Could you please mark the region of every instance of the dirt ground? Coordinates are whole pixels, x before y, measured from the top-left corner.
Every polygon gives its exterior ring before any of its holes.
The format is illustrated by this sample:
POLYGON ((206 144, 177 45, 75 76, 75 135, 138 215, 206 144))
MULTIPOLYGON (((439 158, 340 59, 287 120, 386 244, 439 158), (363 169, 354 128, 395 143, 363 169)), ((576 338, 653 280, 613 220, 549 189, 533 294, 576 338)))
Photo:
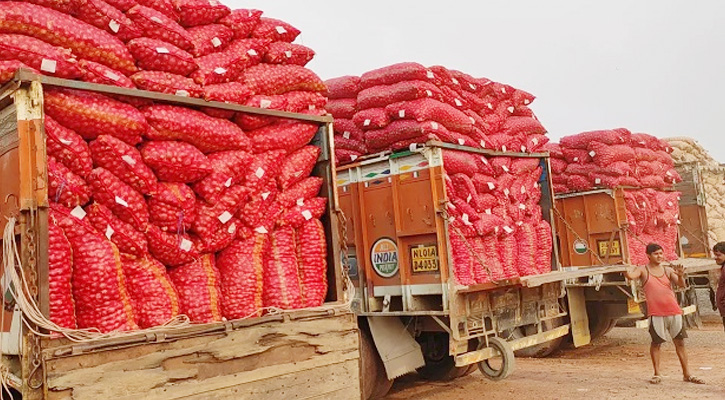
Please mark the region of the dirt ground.
POLYGON ((590 345, 578 349, 562 350, 545 359, 516 358, 516 371, 508 378, 498 382, 487 380, 477 371, 471 375, 446 383, 426 382, 413 375, 398 379, 386 399, 395 400, 414 399, 459 400, 479 398, 514 399, 573 399, 577 398, 598 399, 725 399, 725 333, 720 319, 714 315, 705 319, 703 330, 690 330, 686 345, 693 374, 706 380, 705 386, 684 382, 674 346, 670 343, 663 345, 661 362, 663 381, 660 385, 649 384, 648 379, 653 375, 649 353, 649 336, 646 330, 634 328, 616 328, 590 345))

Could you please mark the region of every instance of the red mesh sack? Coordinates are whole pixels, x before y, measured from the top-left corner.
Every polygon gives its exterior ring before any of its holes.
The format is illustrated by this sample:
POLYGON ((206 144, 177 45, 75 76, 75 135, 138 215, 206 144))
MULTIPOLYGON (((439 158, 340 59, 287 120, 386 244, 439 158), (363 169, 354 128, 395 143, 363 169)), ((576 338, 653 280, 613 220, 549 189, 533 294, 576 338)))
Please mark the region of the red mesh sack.
POLYGON ((385 128, 390 122, 387 112, 381 108, 370 109, 362 110, 353 115, 352 119, 356 126, 365 131, 366 130, 385 128))
POLYGON ((156 174, 160 180, 172 182, 192 182, 200 180, 212 172, 212 167, 206 156, 191 144, 178 141, 146 141, 141 148, 141 155, 145 164, 149 166, 156 174))
POLYGON ((551 170, 553 174, 559 174, 563 173, 568 165, 568 163, 564 160, 555 158, 551 158, 550 160, 551 170))
POLYGON ((420 64, 412 62, 402 62, 366 72, 360 78, 360 85, 362 89, 368 88, 381 85, 389 85, 397 82, 413 80, 432 81, 435 77, 432 71, 420 64))
POLYGON ((256 154, 248 166, 246 174, 244 178, 245 185, 251 192, 255 192, 259 188, 265 187, 268 182, 276 177, 279 172, 286 153, 284 150, 273 150, 264 153, 256 154))
POLYGON ((33 68, 19 61, 13 60, 9 60, 5 61, 0 61, 0 84, 6 83, 13 79, 18 69, 23 68, 27 69, 35 73, 39 74, 40 72, 33 68))
POLYGON ((597 142, 591 142, 589 147, 591 156, 596 164, 600 166, 606 166, 618 161, 623 161, 627 162, 636 158, 635 152, 633 148, 627 145, 618 145, 610 146, 597 142))
POLYGON ((239 207, 235 216, 241 220, 247 227, 256 228, 263 224, 266 211, 274 207, 275 201, 279 192, 274 181, 269 181, 262 187, 256 189, 249 197, 245 203, 239 207))
POLYGON ((618 161, 604 167, 601 167, 600 170, 603 173, 615 176, 626 176, 633 175, 634 171, 632 167, 628 162, 618 161))
POLYGON ((216 0, 173 0, 176 9, 180 18, 180 22, 183 26, 188 27, 212 24, 231 13, 230 9, 216 0))
POLYGON ((304 307, 301 291, 296 250, 295 230, 290 227, 281 227, 271 233, 269 254, 265 261, 263 280, 264 285, 263 298, 264 307, 275 307, 283 309, 295 309, 304 307))
POLYGON ((452 185, 456 194, 459 198, 463 199, 473 207, 478 212, 482 212, 479 202, 478 194, 475 186, 471 178, 467 175, 460 173, 451 176, 452 185))
POLYGON ((75 0, 77 3, 75 17, 89 24, 106 31, 124 42, 141 36, 142 32, 137 26, 118 9, 103 0, 75 0))
POLYGON ((89 200, 91 194, 90 189, 84 180, 62 164, 56 161, 53 157, 48 157, 48 196, 50 201, 58 203, 70 208, 86 204, 89 200))
POLYGON ((216 232, 222 230, 227 230, 233 222, 233 217, 246 201, 249 195, 249 190, 242 186, 233 186, 227 190, 217 203, 209 205, 199 202, 197 205, 197 215, 192 224, 192 230, 200 236, 211 236, 216 232))
POLYGON ((339 149, 335 149, 334 158, 336 165, 341 165, 353 162, 364 155, 355 151, 339 149))
POLYGON ((368 153, 368 150, 364 142, 356 140, 351 139, 347 139, 339 135, 335 135, 334 141, 336 149, 345 149, 354 151, 360 153, 368 153))
POLYGON ((72 269, 73 263, 71 246, 62 229, 50 218, 48 229, 48 260, 49 316, 51 321, 61 327, 71 329, 76 329, 76 321, 72 291, 72 269))
POLYGON ((361 82, 360 77, 354 76, 341 76, 341 77, 330 79, 324 82, 328 89, 328 97, 332 99, 345 98, 356 98, 358 93, 361 89, 360 81, 361 82))
POLYGON ((447 150, 443 152, 443 164, 446 172, 451 175, 459 173, 465 174, 471 176, 477 172, 478 168, 475 154, 459 151, 447 150))
POLYGON ((634 148, 634 150, 636 161, 657 161, 658 157, 657 153, 653 150, 645 148, 634 148))
POLYGON ((125 12, 137 4, 138 4, 136 0, 108 0, 107 3, 121 11, 125 12))
POLYGON ((385 109, 391 119, 413 119, 419 121, 435 121, 441 124, 450 130, 466 134, 474 133, 474 127, 467 115, 451 106, 433 99, 426 98, 415 100, 392 104, 385 107, 385 109))
POLYGON ((287 156, 282 162, 277 180, 281 189, 284 190, 310 175, 316 163, 321 151, 318 147, 309 145, 303 147, 287 156))
POLYGON ((252 96, 251 91, 243 84, 239 82, 231 82, 227 83, 208 85, 204 87, 204 98, 208 101, 215 101, 232 103, 243 104, 252 96))
POLYGON ((537 246, 536 249, 536 261, 537 271, 539 274, 551 272, 552 266, 552 259, 553 245, 552 230, 550 224, 546 221, 542 221, 536 227, 537 246))
POLYGON ((99 94, 65 89, 47 88, 44 93, 44 100, 45 112, 62 125, 73 130, 86 139, 95 139, 99 134, 106 133, 118 138, 131 145, 137 145, 141 140, 141 135, 146 132, 148 126, 142 114, 132 106, 99 94))
MULTIPOLYGON (((497 281, 505 278, 503 267, 500 262, 498 256, 498 241, 495 236, 488 236, 481 238, 477 238, 477 241, 480 240, 480 245, 476 245, 477 254, 484 260, 485 264, 488 268, 486 275, 487 278, 497 281)), ((485 279, 478 283, 486 283, 485 279)))
POLYGON ((570 190, 566 184, 553 183, 553 189, 555 193, 568 193, 571 191, 570 190))
POLYGON ((518 245, 516 236, 513 234, 513 229, 508 227, 504 227, 505 234, 499 238, 497 245, 499 260, 502 266, 503 276, 504 279, 511 279, 519 277, 519 273, 516 265, 517 259, 517 249, 518 245))
POLYGON ((575 175, 568 175, 567 178, 566 183, 569 188, 574 191, 585 191, 591 189, 593 186, 592 182, 587 176, 575 175))
POLYGON ((92 169, 93 165, 89 148, 86 142, 77 134, 71 130, 64 127, 49 116, 45 115, 45 123, 47 154, 53 157, 59 162, 68 168, 75 174, 81 177, 86 177, 92 169))
POLYGON ((546 129, 542 126, 540 122, 534 118, 530 117, 523 117, 511 116, 506 119, 503 125, 503 130, 505 134, 512 135, 543 135, 546 133, 546 129))
POLYGON ((122 255, 123 268, 126 279, 128 290, 139 325, 142 329, 162 325, 179 315, 180 311, 178 293, 171 282, 164 265, 157 260, 149 256, 139 258, 132 256, 122 255))
POLYGON ((271 95, 285 93, 291 91, 306 91, 325 92, 326 88, 322 80, 312 71, 302 66, 294 65, 259 64, 244 71, 240 77, 240 81, 243 81, 254 93, 271 95))
POLYGON ((209 234, 200 236, 198 244, 200 251, 204 252, 215 253, 223 250, 229 246, 238 236, 238 230, 243 226, 240 220, 232 218, 228 223, 224 224, 217 230, 209 234))
POLYGON ((683 180, 679 173, 675 170, 675 169, 671 168, 666 171, 665 172, 665 177, 664 175, 665 182, 669 184, 673 184, 681 182, 683 180))
POLYGON ((578 163, 583 164, 592 162, 592 158, 589 151, 580 149, 561 148, 561 150, 565 160, 569 163, 578 163))
POLYGON ((564 147, 579 149, 588 150, 591 142, 595 141, 609 145, 625 144, 629 142, 630 133, 625 129, 623 130, 601 130, 585 132, 574 135, 566 136, 561 139, 561 145, 564 147))
POLYGON ((497 216, 492 214, 485 213, 481 213, 478 220, 474 222, 474 228, 479 236, 485 236, 489 235, 494 234, 500 230, 505 224, 504 220, 497 216))
POLYGON ((148 245, 144 234, 136 230, 131 225, 120 220, 106 207, 98 203, 94 203, 86 207, 87 218, 90 224, 99 232, 105 235, 107 239, 113 242, 121 253, 130 254, 141 257, 145 256, 148 252, 148 245))
POLYGON ((162 13, 151 8, 138 5, 131 8, 126 14, 137 26, 141 28, 145 36, 170 43, 184 50, 190 50, 194 47, 191 37, 188 32, 175 21, 171 19, 162 13))
POLYGON ((264 62, 271 64, 292 64, 302 66, 304 66, 311 61, 315 54, 313 50, 308 47, 302 45, 285 42, 276 42, 271 44, 267 52, 264 57, 264 62))
POLYGON ((345 138, 349 139, 358 140, 364 140, 364 136, 363 131, 356 126, 353 121, 349 119, 339 118, 335 118, 334 125, 335 133, 340 135, 345 138))
POLYGON ((457 232, 450 232, 449 235, 450 250, 452 255, 454 275, 457 283, 461 285, 472 285, 476 283, 474 277, 472 256, 466 245, 465 239, 460 236, 457 232))
POLYGON ((565 159, 564 155, 562 151, 562 147, 557 143, 546 143, 542 148, 541 150, 544 151, 549 152, 551 158, 565 159))
POLYGON ((185 234, 168 233, 163 231, 158 227, 154 225, 149 225, 146 235, 150 253, 165 265, 172 267, 192 262, 199 257, 198 247, 194 240, 189 236, 185 234))
POLYGON ((489 175, 476 173, 472 177, 472 181, 478 193, 490 193, 496 190, 498 183, 497 179, 489 175))
POLYGON ((475 282, 479 284, 484 283, 491 282, 491 274, 487 270, 489 267, 489 260, 484 260, 484 258, 491 258, 489 257, 485 257, 484 252, 485 250, 482 237, 476 237, 469 240, 469 244, 472 251, 470 252, 473 275, 475 282))
MULTIPOLYGON (((0 2, 0 33, 12 33, 31 36, 51 45, 71 50, 75 56, 97 62, 127 74, 137 71, 133 59, 121 41, 104 31, 83 22, 69 15, 47 8, 24 2, 0 2)), ((4 37, 3 43, 7 42, 4 37)))
POLYGON ((327 250, 327 246, 324 226, 321 221, 317 219, 313 219, 303 224, 296 232, 296 248, 299 276, 303 301, 303 307, 317 307, 323 305, 327 292, 327 264, 326 260, 327 250))
POLYGON ((119 219, 130 224, 140 231, 145 231, 149 218, 148 211, 145 200, 142 195, 116 177, 110 172, 103 168, 95 168, 88 177, 88 181, 94 201, 95 201, 109 208, 119 219))
POLYGON ((300 206, 299 204, 285 212, 282 216, 279 222, 279 225, 284 226, 291 226, 294 228, 298 228, 311 219, 319 219, 325 213, 327 205, 327 198, 316 197, 305 201, 300 206))
POLYGON ((661 189, 666 189, 669 185, 665 181, 663 177, 659 176, 650 175, 648 176, 640 177, 639 181, 641 187, 661 189))
POLYGON ((127 77, 120 72, 98 63, 86 60, 80 60, 78 64, 82 74, 81 79, 86 82, 104 84, 126 88, 136 88, 136 85, 127 77))
POLYGON ((357 96, 358 107, 361 109, 374 108, 383 108, 390 104, 405 101, 410 101, 421 98, 431 98, 440 99, 444 96, 440 89, 431 83, 423 81, 403 81, 391 85, 370 87, 359 92, 357 96))
POLYGON ((238 79, 244 70, 261 62, 262 56, 266 51, 268 43, 262 40, 246 39, 242 39, 231 43, 227 48, 220 52, 200 57, 195 60, 199 68, 190 76, 198 83, 204 85, 219 83, 223 83, 238 79))
POLYGON ((74 0, 25 0, 26 3, 30 3, 53 9, 62 13, 72 15, 76 12, 77 4, 74 0))
POLYGON ((301 112, 315 110, 324 110, 328 99, 318 92, 298 91, 291 91, 282 95, 287 101, 287 111, 292 112, 301 112))
POLYGON ((181 96, 199 98, 204 96, 204 90, 201 86, 196 84, 193 79, 187 78, 183 76, 166 72, 154 71, 141 71, 131 76, 131 79, 138 88, 140 89, 181 96))
POLYGON ((242 39, 250 37, 256 26, 259 22, 260 18, 263 13, 262 11, 250 9, 238 9, 232 11, 229 15, 219 20, 219 23, 223 24, 233 30, 235 39, 242 39))
POLYGON ((516 158, 512 160, 510 168, 510 172, 515 175, 519 175, 528 174, 536 170, 539 166, 539 158, 516 158))
POLYGON ((635 133, 630 135, 631 142, 635 146, 639 146, 650 149, 655 150, 664 150, 661 145, 660 140, 656 137, 648 134, 642 133, 635 133))
POLYGON ((116 138, 108 135, 101 135, 89 145, 90 151, 93 158, 93 162, 97 167, 101 167, 109 171, 122 181, 143 194, 150 194, 156 189, 157 179, 153 172, 144 162, 140 153, 135 147, 131 146, 116 138))
POLYGON ((264 259, 269 247, 268 234, 256 234, 248 239, 235 241, 217 256, 217 265, 220 275, 220 286, 224 317, 229 320, 261 316, 261 311, 264 305, 262 300, 263 286, 264 259))
POLYGON ((125 285, 125 279, 119 253, 115 246, 85 221, 78 218, 83 216, 76 211, 71 213, 62 207, 54 206, 50 209, 52 217, 63 231, 72 248, 73 260, 72 289, 78 328, 96 328, 103 332, 133 330, 137 329, 134 312, 125 285))
POLYGON ((507 174, 511 174, 512 158, 510 157, 494 157, 490 159, 491 166, 496 177, 507 174))
POLYGON ((352 119, 357 111, 357 102, 355 98, 342 98, 338 99, 333 99, 329 100, 325 107, 326 110, 336 118, 352 119))
MULTIPOLYGON (((283 96, 279 95, 273 95, 269 96, 265 95, 255 95, 247 99, 244 103, 245 105, 258 108, 283 111, 287 109, 288 105, 287 99, 283 96)), ((261 128, 272 124, 280 119, 268 116, 244 113, 236 113, 234 120, 244 131, 249 131, 261 128)))
POLYGON ((0 60, 17 60, 48 75, 71 79, 79 78, 82 74, 77 64, 77 60, 68 52, 60 48, 53 46, 33 37, 10 34, 0 34, 0 60))
POLYGON ((150 217, 150 222, 164 231, 175 233, 182 233, 190 229, 197 215, 196 198, 193 191, 186 185, 182 183, 160 182, 155 193, 150 196, 147 201, 150 217))
POLYGON ((538 274, 537 263, 537 253, 540 251, 539 248, 537 233, 535 227, 529 224, 524 224, 519 227, 514 235, 516 241, 518 245, 516 265, 519 276, 526 276, 538 274))
POLYGON ((172 44, 157 39, 147 38, 144 37, 131 40, 126 44, 134 57, 139 68, 151 71, 160 71, 167 72, 178 75, 186 76, 198 69, 198 65, 196 64, 192 55, 172 44))
POLYGON ((524 106, 516 106, 516 107, 513 113, 513 116, 522 117, 527 117, 534 118, 535 120, 535 115, 533 111, 528 107, 524 106))
POLYGON ((161 105, 155 105, 142 109, 149 123, 154 129, 149 131, 146 135, 148 139, 157 140, 181 140, 193 145, 205 153, 228 150, 246 150, 250 148, 250 142, 242 130, 235 124, 227 120, 211 117, 201 112, 184 107, 161 105))
POLYGON ((283 190, 277 197, 277 201, 284 209, 288 209, 307 200, 309 200, 318 195, 322 187, 323 179, 319 177, 308 177, 283 190))
POLYGON ((215 264, 214 254, 204 254, 198 259, 178 267, 171 268, 168 273, 170 279, 178 291, 181 314, 187 315, 192 323, 209 323, 222 321, 222 313, 219 272, 215 264))
POLYGON ((273 41, 293 42, 297 36, 301 33, 297 28, 283 21, 270 18, 261 17, 255 27, 251 34, 252 37, 257 38, 269 39, 273 41))
POLYGON ((176 12, 173 4, 171 0, 134 0, 136 4, 138 4, 155 10, 163 14, 173 21, 178 22, 179 20, 179 16, 176 12))
POLYGON ((222 196, 226 189, 238 184, 242 184, 251 155, 243 151, 224 151, 226 152, 213 153, 207 156, 212 168, 211 173, 192 185, 193 191, 208 203, 213 205, 222 196))
POLYGON ((317 125, 312 123, 292 121, 283 121, 248 132, 249 136, 251 137, 253 150, 255 154, 278 149, 282 149, 288 152, 293 152, 301 148, 310 142, 314 137, 318 129, 317 125))
POLYGON ((194 46, 189 52, 195 57, 201 57, 223 50, 234 39, 234 32, 226 26, 221 24, 212 24, 208 25, 190 27, 187 31, 191 37, 192 42, 194 46))
POLYGON ((580 175, 587 176, 592 173, 597 173, 602 169, 594 164, 588 163, 590 164, 574 164, 569 164, 566 168, 564 173, 571 175, 580 175))

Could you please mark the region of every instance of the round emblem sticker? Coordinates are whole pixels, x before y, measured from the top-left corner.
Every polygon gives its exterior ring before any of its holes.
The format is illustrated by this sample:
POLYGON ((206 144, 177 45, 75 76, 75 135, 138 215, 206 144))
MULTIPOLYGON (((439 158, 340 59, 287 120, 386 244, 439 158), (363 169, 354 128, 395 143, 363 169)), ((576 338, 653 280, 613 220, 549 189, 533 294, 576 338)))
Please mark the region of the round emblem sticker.
POLYGON ((573 243, 573 248, 575 252, 576 253, 582 255, 580 254, 585 254, 588 250, 588 245, 586 241, 579 239, 573 243))
POLYGON ((390 278, 397 274, 399 269, 398 256, 398 249, 395 242, 386 238, 381 238, 376 241, 372 247, 371 252, 371 259, 373 268, 378 275, 385 278, 390 278))

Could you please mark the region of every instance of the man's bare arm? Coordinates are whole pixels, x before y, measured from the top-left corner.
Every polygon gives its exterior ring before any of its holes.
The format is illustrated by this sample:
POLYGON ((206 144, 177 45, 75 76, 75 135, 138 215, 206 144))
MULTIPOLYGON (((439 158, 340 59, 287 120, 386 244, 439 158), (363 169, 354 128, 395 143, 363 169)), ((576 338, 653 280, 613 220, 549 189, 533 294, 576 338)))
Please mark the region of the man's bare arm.
POLYGON ((632 266, 627 269, 624 273, 625 277, 626 277, 631 280, 635 280, 639 279, 642 275, 641 267, 637 266, 632 266))

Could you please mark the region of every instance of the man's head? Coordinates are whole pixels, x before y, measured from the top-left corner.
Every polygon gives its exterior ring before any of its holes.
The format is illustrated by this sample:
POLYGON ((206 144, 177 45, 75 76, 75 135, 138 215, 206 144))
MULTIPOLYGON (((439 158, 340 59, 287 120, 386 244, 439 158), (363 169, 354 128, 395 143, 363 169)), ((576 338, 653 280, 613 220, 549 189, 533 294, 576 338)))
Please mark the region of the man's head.
POLYGON ((664 262, 664 252, 662 247, 658 244, 654 243, 651 243, 646 246, 646 252, 650 262, 650 264, 654 265, 658 265, 664 262))
POLYGON ((715 260, 719 266, 725 264, 725 242, 719 242, 713 246, 713 252, 715 260))

